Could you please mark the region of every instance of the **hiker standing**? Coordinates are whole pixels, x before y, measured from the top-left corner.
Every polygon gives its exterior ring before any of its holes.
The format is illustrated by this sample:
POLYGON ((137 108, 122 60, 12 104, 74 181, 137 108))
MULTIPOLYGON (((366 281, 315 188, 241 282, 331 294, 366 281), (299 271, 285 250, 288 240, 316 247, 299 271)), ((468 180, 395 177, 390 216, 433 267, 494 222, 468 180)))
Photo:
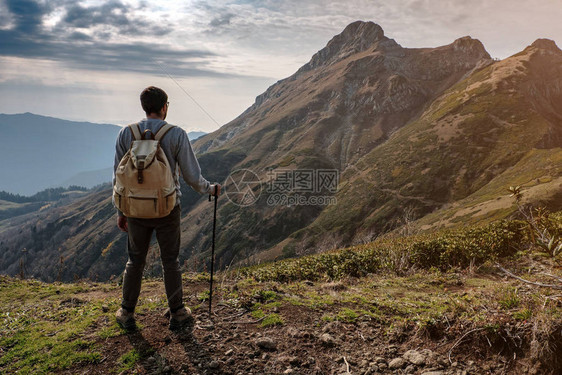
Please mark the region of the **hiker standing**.
POLYGON ((113 184, 113 201, 118 211, 117 224, 120 230, 128 233, 128 260, 124 271, 121 308, 116 312, 116 320, 125 329, 135 329, 134 311, 139 295, 146 258, 153 231, 155 231, 160 250, 165 288, 171 315, 170 320, 170 329, 180 328, 190 320, 191 312, 183 303, 182 280, 178 258, 180 246, 180 211, 179 197, 181 196, 179 178, 180 171, 185 182, 198 192, 205 194, 220 195, 220 184, 212 184, 202 177, 200 167, 192 148, 186 132, 181 128, 168 124, 165 120, 169 107, 168 96, 162 89, 151 86, 143 90, 140 97, 142 107, 147 117, 138 123, 123 128, 119 133, 116 144, 113 184))

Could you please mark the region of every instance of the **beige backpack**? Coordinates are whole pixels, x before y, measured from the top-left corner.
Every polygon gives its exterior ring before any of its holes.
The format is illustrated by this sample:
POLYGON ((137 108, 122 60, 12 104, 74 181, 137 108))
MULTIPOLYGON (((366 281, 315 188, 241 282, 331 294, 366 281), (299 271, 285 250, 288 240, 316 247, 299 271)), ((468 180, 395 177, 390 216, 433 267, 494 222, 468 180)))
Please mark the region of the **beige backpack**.
POLYGON ((174 208, 176 201, 176 187, 171 168, 164 152, 160 146, 159 140, 174 126, 169 124, 164 125, 154 134, 148 129, 141 135, 139 124, 133 124, 128 126, 134 136, 130 148, 121 160, 115 172, 115 183, 113 191, 113 200, 115 205, 126 217, 139 218, 160 218, 168 215, 174 208))

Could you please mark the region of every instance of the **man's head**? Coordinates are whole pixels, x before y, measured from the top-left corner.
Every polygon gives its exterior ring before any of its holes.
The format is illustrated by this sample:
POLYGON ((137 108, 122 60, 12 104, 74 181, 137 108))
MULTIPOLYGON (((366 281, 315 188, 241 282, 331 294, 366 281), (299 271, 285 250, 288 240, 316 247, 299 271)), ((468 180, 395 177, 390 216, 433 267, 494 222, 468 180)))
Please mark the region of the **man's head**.
POLYGON ((168 96, 161 88, 150 86, 143 90, 140 96, 141 104, 143 109, 148 117, 155 117, 165 119, 167 114, 168 108, 168 96))

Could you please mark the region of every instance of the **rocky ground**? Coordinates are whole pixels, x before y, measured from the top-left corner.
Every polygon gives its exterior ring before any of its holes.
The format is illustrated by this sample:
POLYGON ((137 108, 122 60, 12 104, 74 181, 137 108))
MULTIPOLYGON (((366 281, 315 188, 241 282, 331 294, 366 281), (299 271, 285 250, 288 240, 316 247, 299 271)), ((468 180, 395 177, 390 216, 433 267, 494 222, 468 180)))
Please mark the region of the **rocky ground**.
MULTIPOLYGON (((513 312, 497 311, 494 306, 479 306, 478 296, 486 295, 495 283, 511 289, 511 280, 494 279, 490 276, 470 278, 457 275, 442 281, 438 288, 430 287, 434 280, 425 284, 418 279, 405 278, 384 284, 384 278, 377 277, 369 281, 352 279, 342 282, 320 283, 306 282, 291 284, 251 283, 220 288, 214 298, 212 321, 208 317, 206 295, 207 281, 191 281, 186 284, 187 305, 193 308, 194 324, 182 332, 169 332, 161 282, 152 282, 145 287, 137 319, 140 329, 132 334, 117 329, 107 338, 96 337, 96 346, 103 352, 99 363, 73 366, 66 373, 175 374, 223 374, 242 375, 275 374, 332 374, 336 375, 403 374, 445 375, 488 374, 554 374, 557 370, 541 364, 540 358, 531 358, 525 333, 529 323, 524 320, 512 320, 513 312), (425 295, 443 293, 457 311, 468 309, 470 314, 484 318, 478 310, 482 307, 490 320, 477 326, 468 319, 460 319, 460 315, 450 314, 437 305, 428 308, 440 311, 440 318, 430 322, 431 312, 416 308, 425 295), (359 291, 380 285, 387 300, 370 299, 359 291), (420 293, 411 294, 406 288, 409 284, 420 293), (359 309, 377 305, 377 309, 359 309), (378 309, 381 315, 368 313, 378 309), (151 302, 158 301, 156 305, 148 306, 151 302)), ((100 319, 94 329, 115 326, 109 313, 100 319)), ((117 296, 118 288, 111 292, 117 296)))
POLYGON ((552 220, 543 216, 543 230, 526 231, 537 222, 504 222, 456 232, 385 239, 361 246, 218 273, 215 278, 212 315, 208 315, 209 277, 207 273, 183 272, 184 302, 193 312, 193 323, 180 333, 168 330, 167 304, 162 279, 150 277, 145 278, 136 312, 138 331, 126 332, 117 325, 114 315, 121 303, 119 279, 106 283, 79 280, 73 283, 51 283, 0 276, 0 374, 168 374, 229 375, 296 374, 357 375, 375 374, 454 375, 475 374, 562 375, 562 262, 558 253, 562 227, 559 214, 552 220), (536 240, 549 230, 554 234, 548 243, 536 240))
POLYGON ((128 333, 117 326, 114 315, 120 304, 120 287, 118 283, 49 283, 0 277, 0 373, 67 374, 214 374, 237 375, 292 374, 359 375, 381 374, 450 375, 481 374, 562 374, 562 287, 552 280, 562 280, 562 269, 558 263, 520 257, 517 262, 504 263, 505 267, 523 276, 528 282, 519 280, 494 267, 483 266, 477 270, 417 271, 402 275, 385 273, 368 275, 360 278, 345 277, 338 280, 262 281, 235 273, 217 275, 213 297, 212 320, 208 314, 208 274, 184 274, 184 301, 193 311, 193 324, 178 333, 169 330, 162 279, 145 279, 136 313, 139 330, 128 333), (537 283, 552 285, 540 287, 537 283))

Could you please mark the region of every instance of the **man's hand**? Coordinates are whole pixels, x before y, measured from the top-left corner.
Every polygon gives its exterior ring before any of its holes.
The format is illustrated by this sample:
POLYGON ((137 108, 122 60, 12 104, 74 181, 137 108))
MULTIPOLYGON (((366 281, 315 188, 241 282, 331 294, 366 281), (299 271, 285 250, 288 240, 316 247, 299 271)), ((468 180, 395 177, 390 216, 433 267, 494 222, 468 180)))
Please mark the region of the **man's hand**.
POLYGON ((221 185, 219 184, 215 184, 211 185, 211 195, 216 196, 214 195, 219 196, 221 192, 221 185), (216 195, 215 193, 216 191, 216 195))
POLYGON ((128 228, 127 217, 123 216, 118 216, 117 219, 117 225, 120 230, 124 232, 128 232, 128 228))

